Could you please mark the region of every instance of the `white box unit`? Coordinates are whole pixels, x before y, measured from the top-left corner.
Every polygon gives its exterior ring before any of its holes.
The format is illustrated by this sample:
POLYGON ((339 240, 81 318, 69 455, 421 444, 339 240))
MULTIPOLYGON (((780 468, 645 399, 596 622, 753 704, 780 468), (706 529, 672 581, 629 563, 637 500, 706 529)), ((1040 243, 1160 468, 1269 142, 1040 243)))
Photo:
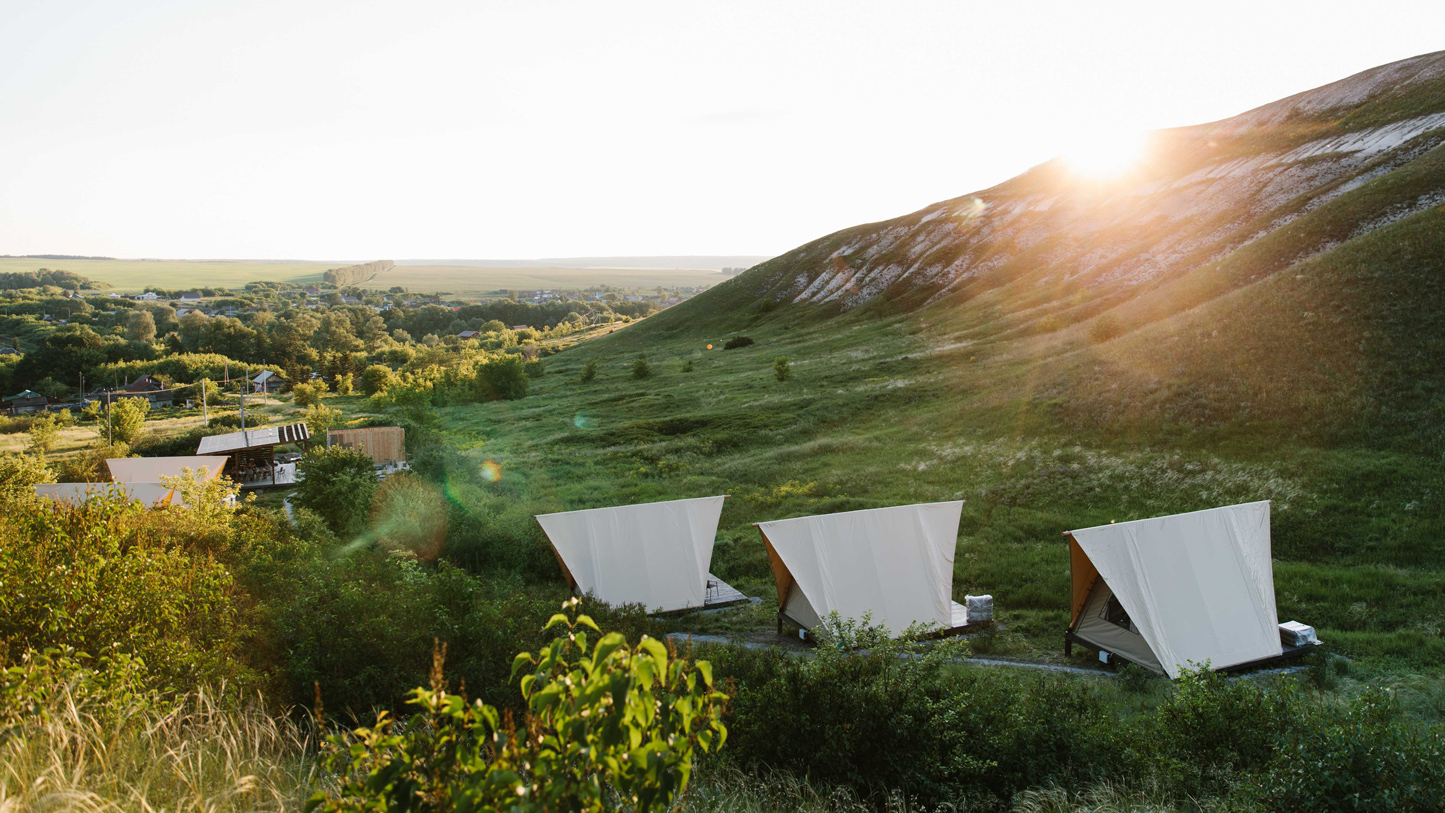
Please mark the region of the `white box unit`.
POLYGON ((1285 647, 1296 647, 1310 645, 1316 645, 1320 643, 1313 627, 1294 621, 1279 623, 1281 642, 1285 647))

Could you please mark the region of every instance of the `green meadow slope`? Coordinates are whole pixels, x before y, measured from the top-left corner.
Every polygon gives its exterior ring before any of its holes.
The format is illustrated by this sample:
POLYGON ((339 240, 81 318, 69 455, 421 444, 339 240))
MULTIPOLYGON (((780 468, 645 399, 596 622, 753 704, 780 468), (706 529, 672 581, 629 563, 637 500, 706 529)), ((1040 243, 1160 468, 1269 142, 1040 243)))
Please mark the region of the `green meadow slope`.
MULTIPOLYGON (((1108 184, 1074 178, 1063 166, 1045 165, 999 187, 820 239, 636 325, 553 356, 527 400, 441 410, 458 448, 453 467, 500 462, 502 479, 465 498, 516 532, 536 535, 531 512, 728 492, 713 570, 766 601, 762 608, 730 620, 688 622, 766 632, 776 601, 755 520, 905 502, 965 498, 954 594, 992 592, 1008 632, 978 645, 986 651, 1056 659, 1067 618, 1068 559, 1059 533, 1070 528, 1256 499, 1272 499, 1279 613, 1314 624, 1336 649, 1388 672, 1439 672, 1445 662, 1445 200, 1445 55, 1436 54, 1370 72, 1224 122, 1160 134, 1150 161, 1137 175, 1108 184), (771 363, 788 356, 795 376, 778 382, 771 363), (578 380, 589 358, 600 363, 595 381, 578 380), (748 348, 721 349, 736 334, 756 340, 748 348), (648 359, 653 375, 632 377, 636 357, 648 359)), ((477 542, 478 564, 498 552, 477 542)))

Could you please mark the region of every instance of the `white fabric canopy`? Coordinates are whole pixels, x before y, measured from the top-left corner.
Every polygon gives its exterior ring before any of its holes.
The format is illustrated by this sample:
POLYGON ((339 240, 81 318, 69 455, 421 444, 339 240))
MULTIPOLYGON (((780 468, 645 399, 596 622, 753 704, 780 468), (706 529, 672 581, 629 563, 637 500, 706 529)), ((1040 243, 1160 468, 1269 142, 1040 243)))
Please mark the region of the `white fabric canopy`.
POLYGON ((178 477, 183 475, 183 470, 187 468, 198 474, 203 467, 207 470, 207 479, 214 479, 219 476, 227 460, 225 456, 180 456, 176 457, 150 457, 107 459, 107 464, 113 481, 120 483, 160 483, 163 477, 178 477))
POLYGON ((1207 662, 1216 670, 1281 654, 1271 559, 1269 502, 1263 501, 1157 518, 1094 527, 1070 532, 1111 590, 1170 677, 1177 677, 1182 668, 1207 662))
POLYGON ((78 506, 90 498, 118 494, 130 501, 139 501, 149 507, 174 503, 183 505, 179 493, 160 483, 57 483, 53 484, 36 484, 35 489, 37 495, 78 506))
POLYGON ((836 611, 842 618, 860 621, 871 612, 871 622, 897 635, 915 623, 936 624, 946 628, 953 626, 952 609, 953 566, 962 501, 871 509, 758 523, 760 531, 788 573, 778 575, 780 592, 789 590, 782 603, 792 616, 805 623, 815 623, 836 611), (814 618, 798 618, 795 609, 814 618), (783 580, 790 577, 793 584, 791 591, 783 580))
POLYGON ((666 612, 705 606, 706 585, 716 531, 725 496, 712 497, 564 512, 535 516, 579 590, 611 605, 641 604, 650 612, 666 612))

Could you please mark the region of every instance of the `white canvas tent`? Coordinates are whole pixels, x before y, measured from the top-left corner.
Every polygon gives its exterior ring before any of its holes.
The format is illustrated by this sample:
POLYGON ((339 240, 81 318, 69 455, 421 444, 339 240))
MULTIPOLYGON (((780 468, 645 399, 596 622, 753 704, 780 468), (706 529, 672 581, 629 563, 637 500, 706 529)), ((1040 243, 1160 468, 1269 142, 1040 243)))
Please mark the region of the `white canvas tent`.
POLYGON ((535 516, 548 537, 573 589, 613 605, 640 604, 651 612, 671 612, 735 603, 746 598, 709 573, 716 530, 725 496, 711 497, 553 513, 535 516))
POLYGON ((1270 546, 1270 504, 1266 501, 1069 531, 1073 590, 1071 623, 1067 639, 1117 655, 1173 678, 1192 664, 1224 669, 1279 656, 1283 653, 1277 618, 1270 546))
POLYGON ((106 463, 114 483, 160 483, 163 477, 178 477, 183 475, 185 469, 189 468, 197 475, 204 469, 208 480, 218 478, 228 458, 224 456, 178 456, 174 457, 144 457, 107 459, 106 463))
POLYGON ((859 622, 869 613, 872 624, 883 626, 896 635, 916 623, 934 624, 949 632, 968 625, 965 607, 952 601, 953 566, 962 501, 871 509, 757 523, 768 551, 778 590, 780 617, 804 629, 812 629, 831 613, 859 622))
POLYGON ((178 491, 160 483, 55 483, 51 484, 37 484, 34 488, 38 496, 73 505, 80 505, 89 499, 112 495, 121 495, 129 501, 139 501, 148 507, 158 507, 172 504, 184 505, 178 491))

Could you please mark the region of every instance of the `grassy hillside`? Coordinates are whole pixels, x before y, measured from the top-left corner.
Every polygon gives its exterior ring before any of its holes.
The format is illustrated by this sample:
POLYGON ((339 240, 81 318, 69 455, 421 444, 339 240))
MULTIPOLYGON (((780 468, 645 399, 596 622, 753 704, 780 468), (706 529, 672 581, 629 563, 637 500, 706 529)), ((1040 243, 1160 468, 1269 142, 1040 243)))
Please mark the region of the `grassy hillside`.
POLYGON ((505 476, 474 497, 523 534, 532 512, 729 492, 714 562, 716 573, 766 600, 763 609, 712 624, 764 633, 775 594, 754 521, 802 514, 960 497, 965 499, 954 594, 992 592, 1008 632, 981 645, 990 651, 1056 658, 1067 619, 1068 562, 1060 532, 1078 527, 1260 499, 1271 499, 1280 616, 1315 624, 1330 644, 1382 674, 1429 673, 1445 668, 1445 468, 1445 289, 1445 101, 1427 92, 1445 59, 1439 54, 1375 71, 1295 98, 1284 113, 1268 108, 1221 123, 1158 134, 1149 160, 1130 177, 1084 182, 1057 164, 1045 165, 997 188, 821 238, 630 328, 555 356, 525 401, 441 410, 459 452, 458 472, 494 460, 505 476), (790 357, 795 378, 777 382, 770 367, 779 354, 790 357), (1377 88, 1341 107, 1331 100, 1359 85, 1377 88), (634 379, 629 371, 638 355, 649 360, 654 376, 634 379), (592 357, 600 364, 597 380, 582 384, 578 373, 592 357), (757 341, 744 349, 720 349, 735 334, 757 341))
MULTIPOLYGON (((932 308, 898 316, 859 312, 829 318, 797 308, 728 308, 729 284, 682 307, 553 357, 527 400, 443 409, 440 418, 461 452, 458 472, 491 460, 501 465, 502 481, 476 497, 524 532, 532 512, 729 492, 713 566, 718 574, 774 604, 767 561, 752 522, 785 516, 959 497, 966 499, 955 577, 955 594, 992 592, 1008 632, 985 645, 992 652, 1059 658, 1059 635, 1067 623, 1068 562, 1061 530, 1255 499, 1274 500, 1274 540, 1280 616, 1312 622, 1337 649, 1389 673, 1445 668, 1444 485, 1436 439, 1444 419, 1434 387, 1444 380, 1437 326, 1445 234, 1438 210, 1411 217, 1308 264, 1304 280, 1271 277, 1220 301, 1112 340, 1065 349, 1030 338, 988 336, 989 307, 932 308), (1330 296, 1354 303, 1355 326, 1336 332, 1314 329, 1330 296), (796 378, 779 383, 770 372, 775 355, 790 356, 796 378), (584 385, 577 376, 588 358, 600 360, 598 379, 584 385), (629 370, 638 355, 648 358, 655 375, 636 380, 629 370), (751 347, 724 352, 723 341, 739 333, 757 340, 751 347), (1206 327, 1228 340, 1199 337, 1206 327)), ((772 618, 769 606, 728 624, 765 632, 772 618)))

